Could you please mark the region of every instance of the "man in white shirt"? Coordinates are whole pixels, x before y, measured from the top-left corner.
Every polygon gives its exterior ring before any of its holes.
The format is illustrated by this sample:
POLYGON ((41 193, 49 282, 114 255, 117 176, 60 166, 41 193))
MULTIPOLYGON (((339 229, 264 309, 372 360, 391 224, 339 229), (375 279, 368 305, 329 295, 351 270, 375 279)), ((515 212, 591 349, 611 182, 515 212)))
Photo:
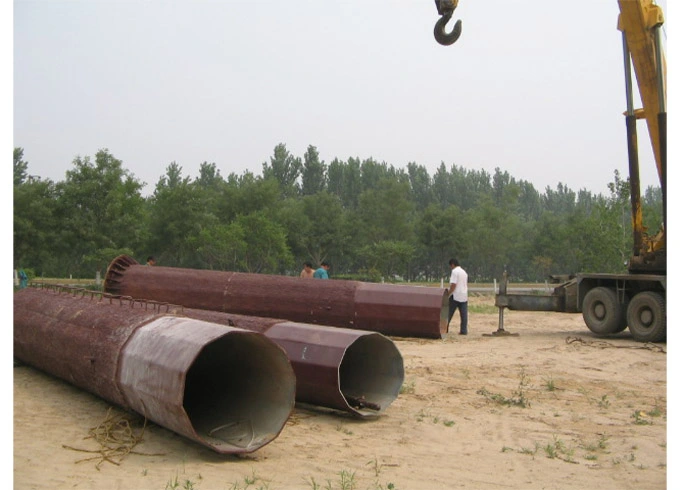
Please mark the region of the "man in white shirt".
POLYGON ((465 270, 461 267, 459 262, 456 258, 452 258, 449 262, 451 269, 449 296, 449 303, 448 322, 450 323, 453 316, 456 310, 460 308, 460 313, 461 321, 459 335, 467 335, 468 319, 468 276, 465 270))

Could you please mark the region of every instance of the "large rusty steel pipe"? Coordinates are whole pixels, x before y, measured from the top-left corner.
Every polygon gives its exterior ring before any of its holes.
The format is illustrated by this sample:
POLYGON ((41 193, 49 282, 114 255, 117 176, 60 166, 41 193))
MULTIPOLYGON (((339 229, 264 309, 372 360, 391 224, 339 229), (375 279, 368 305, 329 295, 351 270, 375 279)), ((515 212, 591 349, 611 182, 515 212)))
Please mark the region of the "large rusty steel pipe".
POLYGON ((178 314, 212 323, 237 327, 262 333, 286 351, 296 376, 296 401, 349 412, 360 417, 370 417, 380 415, 397 398, 404 380, 403 358, 393 341, 379 333, 373 332, 292 322, 282 320, 187 308, 182 308, 178 314))
POLYGON ((168 429, 221 453, 249 453, 270 442, 277 437, 291 414, 295 396, 295 376, 284 350, 264 336, 252 331, 225 326, 163 312, 158 304, 133 301, 93 292, 27 288, 14 293, 14 356, 22 362, 68 382, 125 409, 134 411, 168 429))
POLYGON ((448 299, 445 289, 429 287, 377 284, 343 280, 314 280, 283 276, 141 265, 130 256, 122 255, 112 261, 107 270, 104 285, 106 291, 112 294, 179 304, 185 307, 264 317, 279 318, 297 322, 378 332, 386 335, 404 337, 439 338, 448 331, 448 299))

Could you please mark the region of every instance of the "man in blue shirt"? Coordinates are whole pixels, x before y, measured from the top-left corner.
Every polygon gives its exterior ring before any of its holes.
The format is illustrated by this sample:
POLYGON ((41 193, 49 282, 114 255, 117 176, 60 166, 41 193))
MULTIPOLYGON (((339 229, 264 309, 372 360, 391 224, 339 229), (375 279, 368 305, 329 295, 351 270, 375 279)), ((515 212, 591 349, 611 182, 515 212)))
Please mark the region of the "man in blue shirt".
POLYGON ((329 276, 327 271, 330 269, 330 265, 326 262, 324 261, 325 262, 321 262, 321 266, 314 272, 313 277, 313 278, 322 279, 329 279, 329 276))

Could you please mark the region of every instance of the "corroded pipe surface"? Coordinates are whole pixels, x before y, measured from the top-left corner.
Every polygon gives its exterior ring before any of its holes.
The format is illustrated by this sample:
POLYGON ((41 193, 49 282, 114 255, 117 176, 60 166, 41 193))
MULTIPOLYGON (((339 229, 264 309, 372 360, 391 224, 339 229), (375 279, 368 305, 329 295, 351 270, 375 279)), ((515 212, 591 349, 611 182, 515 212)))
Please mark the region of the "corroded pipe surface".
POLYGON ((125 409, 132 410, 161 425, 220 453, 249 453, 278 437, 294 406, 295 376, 284 350, 264 336, 253 332, 171 314, 163 310, 166 306, 83 291, 27 288, 14 293, 14 354, 17 359, 79 387, 125 409))
POLYGON ((447 318, 448 306, 446 291, 440 288, 378 284, 341 280, 314 280, 283 276, 189 269, 141 265, 131 258, 124 255, 112 260, 105 278, 105 290, 112 294, 179 304, 186 307, 262 317, 280 318, 296 322, 379 332, 391 336, 431 338, 441 338, 448 330, 447 318))
POLYGON ((397 398, 404 379, 403 359, 395 344, 381 333, 341 328, 332 328, 316 325, 197 309, 183 308, 180 314, 212 323, 233 326, 262 333, 286 351, 296 376, 296 401, 346 411, 359 416, 366 417, 379 415, 397 398))

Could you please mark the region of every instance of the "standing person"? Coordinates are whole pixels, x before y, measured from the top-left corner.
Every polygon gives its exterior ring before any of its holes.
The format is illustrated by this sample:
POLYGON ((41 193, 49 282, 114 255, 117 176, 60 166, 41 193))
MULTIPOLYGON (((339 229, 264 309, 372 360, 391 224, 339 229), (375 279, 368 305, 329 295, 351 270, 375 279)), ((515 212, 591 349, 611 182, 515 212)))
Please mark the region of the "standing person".
POLYGON ((19 284, 20 289, 26 288, 28 285, 29 278, 25 271, 21 268, 19 272, 20 286, 19 284))
POLYGON ((453 316, 456 310, 460 308, 460 313, 461 321, 459 335, 467 335, 468 331, 468 276, 465 270, 461 267, 459 262, 456 258, 452 258, 449 262, 451 269, 449 296, 449 303, 448 322, 450 323, 453 316))
POLYGON ((306 262, 302 265, 304 265, 304 267, 300 274, 301 279, 302 278, 313 278, 314 271, 310 262, 306 262))
POLYGON ((154 266, 156 263, 155 257, 153 256, 149 256, 147 259, 146 265, 149 266, 154 266))
POLYGON ((321 266, 313 273, 313 277, 319 279, 329 279, 328 271, 330 268, 330 264, 324 261, 325 262, 321 262, 321 266))

